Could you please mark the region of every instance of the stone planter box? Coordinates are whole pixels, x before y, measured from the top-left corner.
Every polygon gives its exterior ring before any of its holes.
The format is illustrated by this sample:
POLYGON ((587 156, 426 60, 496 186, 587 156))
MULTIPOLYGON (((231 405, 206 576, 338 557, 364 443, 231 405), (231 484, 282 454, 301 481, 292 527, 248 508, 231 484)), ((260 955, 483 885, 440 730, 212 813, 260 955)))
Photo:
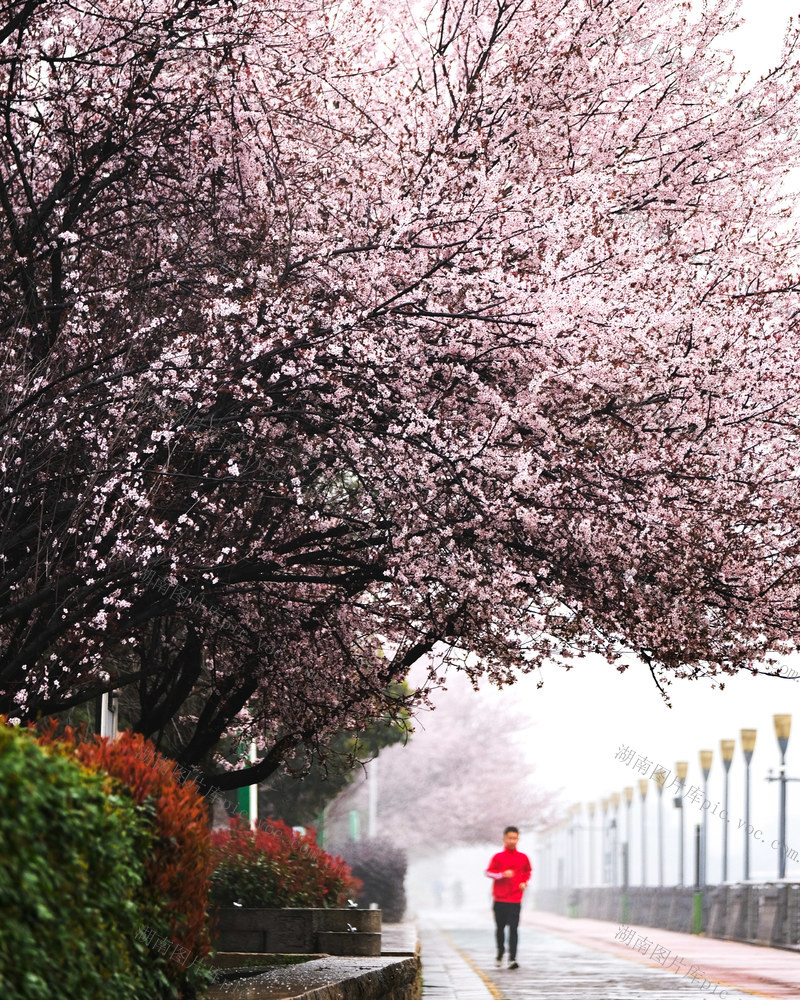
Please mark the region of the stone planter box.
POLYGON ((357 955, 380 955, 381 910, 359 909, 288 908, 280 909, 226 907, 217 909, 216 948, 222 952, 275 953, 357 955), (356 930, 350 932, 348 925, 356 930))
POLYGON ((331 955, 342 956, 379 956, 381 952, 381 934, 364 932, 318 931, 317 936, 321 952, 331 955))

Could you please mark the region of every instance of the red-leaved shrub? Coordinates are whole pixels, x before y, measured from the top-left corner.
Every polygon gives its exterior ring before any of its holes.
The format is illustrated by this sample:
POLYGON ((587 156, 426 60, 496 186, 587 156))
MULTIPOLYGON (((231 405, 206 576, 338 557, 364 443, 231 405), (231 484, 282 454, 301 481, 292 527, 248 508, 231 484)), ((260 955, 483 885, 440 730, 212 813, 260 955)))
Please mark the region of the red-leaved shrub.
POLYGON ((228 829, 212 832, 213 855, 215 860, 215 870, 212 877, 211 900, 217 905, 230 906, 235 902, 244 906, 273 908, 290 907, 335 907, 343 904, 361 885, 341 858, 329 855, 317 845, 313 829, 301 837, 280 820, 262 820, 254 831, 245 823, 234 817, 228 829))
MULTIPOLYGON (((127 788, 137 804, 151 808, 155 833, 154 852, 146 864, 148 886, 166 918, 173 943, 200 957, 211 950, 208 920, 209 885, 213 867, 206 805, 193 782, 182 784, 172 772, 174 763, 156 752, 152 743, 140 735, 125 731, 114 742, 104 738, 87 736, 69 727, 59 733, 55 723, 38 733, 40 742, 59 746, 72 753, 89 769, 107 772, 127 788)), ((168 966, 177 976, 180 965, 168 966)))

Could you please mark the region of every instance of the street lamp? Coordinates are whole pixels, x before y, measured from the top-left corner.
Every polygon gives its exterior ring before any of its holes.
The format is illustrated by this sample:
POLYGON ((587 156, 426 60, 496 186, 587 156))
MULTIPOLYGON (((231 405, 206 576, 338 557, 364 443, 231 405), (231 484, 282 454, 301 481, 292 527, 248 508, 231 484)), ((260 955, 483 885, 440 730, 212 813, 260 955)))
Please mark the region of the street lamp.
POLYGON ((667 772, 663 769, 659 769, 654 773, 653 777, 656 783, 658 791, 658 806, 657 810, 658 824, 658 884, 661 888, 664 884, 663 863, 663 792, 667 776, 667 772))
POLYGON ((639 779, 638 783, 641 799, 641 850, 642 872, 642 886, 645 886, 647 881, 646 876, 646 821, 645 802, 649 783, 647 779, 639 779))
POLYGON ((610 881, 610 867, 608 855, 608 836, 607 817, 610 801, 608 797, 601 798, 601 806, 603 815, 602 828, 601 848, 602 866, 602 884, 608 884, 610 881))
MULTIPOLYGON (((700 866, 700 887, 705 888, 707 881, 707 829, 708 807, 704 805, 703 812, 701 839, 700 866)), ((699 755, 704 782, 704 803, 708 803, 707 788, 708 778, 711 767, 713 755, 713 751, 709 750, 702 750, 699 755)))
POLYGON ((582 841, 581 834, 582 826, 581 821, 582 803, 575 803, 572 808, 572 812, 574 835, 575 842, 574 849, 574 884, 576 887, 581 885, 582 875, 582 860, 581 855, 582 841))
POLYGON ((735 749, 735 740, 720 740, 721 753, 724 770, 724 803, 725 821, 723 825, 723 850, 722 873, 722 882, 726 883, 728 879, 728 825, 729 772, 735 749))
POLYGON ((593 801, 588 804, 589 822, 589 885, 594 887, 595 883, 594 875, 595 859, 594 832, 594 820, 596 809, 596 803, 593 801))
POLYGON ((619 806, 621 797, 619 792, 615 792, 609 797, 614 811, 614 815, 611 821, 612 837, 612 883, 615 887, 618 883, 618 828, 619 806))
POLYGON ((684 786, 688 771, 688 762, 676 762, 676 775, 679 781, 679 795, 675 798, 674 802, 680 811, 680 816, 679 833, 680 837, 679 846, 679 883, 682 887, 685 883, 684 866, 685 857, 684 852, 685 846, 684 823, 683 794, 684 786))
POLYGON ((634 789, 631 785, 624 788, 624 794, 626 805, 626 840, 624 848, 623 876, 624 880, 624 885, 627 891, 630 881, 630 856, 631 834, 631 809, 634 796, 634 789))
POLYGON ((774 780, 780 780, 780 832, 779 855, 779 866, 778 879, 785 879, 786 857, 785 845, 786 841, 786 790, 785 755, 791 728, 791 714, 775 714, 774 719, 774 726, 781 753, 781 768, 779 778, 774 780))
POLYGON ((746 763, 745 780, 745 826, 744 849, 744 881, 750 880, 750 856, 749 852, 750 844, 749 834, 750 826, 750 765, 756 741, 756 729, 742 729, 740 734, 743 751, 746 763))

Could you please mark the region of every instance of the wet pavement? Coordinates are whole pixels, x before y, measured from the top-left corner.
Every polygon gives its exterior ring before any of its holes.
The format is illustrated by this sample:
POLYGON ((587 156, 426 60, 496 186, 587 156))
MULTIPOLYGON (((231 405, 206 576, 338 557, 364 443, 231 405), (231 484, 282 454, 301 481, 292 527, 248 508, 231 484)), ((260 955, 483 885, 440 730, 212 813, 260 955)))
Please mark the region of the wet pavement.
POLYGON ((372 973, 380 973, 397 963, 414 955, 417 944, 416 926, 412 923, 384 925, 382 939, 382 953, 380 957, 345 957, 321 956, 300 964, 278 966, 248 978, 222 983, 210 987, 203 995, 203 1000, 281 1000, 316 992, 320 995, 331 989, 340 994, 335 988, 341 981, 360 979, 372 973))
MULTIPOLYGON (((208 1000, 283 1000, 316 990, 318 1000, 335 1000, 345 992, 337 985, 346 979, 363 979, 412 953, 417 934, 421 945, 423 1000, 689 1000, 712 997, 716 1000, 751 1000, 755 996, 771 1000, 800 999, 800 953, 664 931, 654 928, 630 928, 631 935, 622 936, 618 924, 580 919, 572 920, 541 912, 523 911, 517 969, 495 968, 492 914, 488 911, 435 911, 419 915, 417 923, 387 927, 382 958, 320 958, 302 965, 279 968, 247 980, 215 986, 205 995, 208 1000), (637 950, 647 939, 647 952, 637 950)), ((350 991, 355 998, 368 995, 360 984, 350 991)))
POLYGON ((602 926, 597 934, 609 943, 603 951, 596 941, 589 943, 586 928, 576 929, 581 940, 569 940, 569 923, 556 934, 551 927, 536 926, 523 915, 518 954, 519 970, 495 969, 492 917, 489 911, 483 915, 427 913, 418 922, 422 953, 424 989, 423 1000, 629 1000, 687 1000, 709 996, 719 1000, 752 1000, 753 996, 773 998, 800 997, 800 971, 800 956, 728 942, 707 942, 729 947, 730 969, 718 961, 706 968, 697 956, 691 957, 692 949, 698 947, 698 938, 647 929, 655 941, 662 932, 689 953, 683 964, 677 964, 677 950, 673 970, 650 966, 645 958, 614 939, 619 926, 599 921, 586 922, 602 926), (742 953, 747 961, 767 965, 774 954, 777 968, 790 969, 788 976, 773 982, 751 982, 740 968, 742 953))
POLYGON ((373 973, 379 973, 403 960, 397 957, 339 957, 328 956, 302 964, 280 967, 243 979, 211 986, 203 995, 203 1000, 283 1000, 309 993, 334 989, 345 980, 356 980, 373 973))

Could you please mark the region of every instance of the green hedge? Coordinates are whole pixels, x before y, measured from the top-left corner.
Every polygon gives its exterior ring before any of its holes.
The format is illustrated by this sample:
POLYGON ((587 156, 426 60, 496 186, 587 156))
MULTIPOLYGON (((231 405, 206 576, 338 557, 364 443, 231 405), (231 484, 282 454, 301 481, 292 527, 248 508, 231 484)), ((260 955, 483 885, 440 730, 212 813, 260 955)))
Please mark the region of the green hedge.
POLYGON ((108 1000, 113 996, 133 1000, 156 1000, 177 995, 136 935, 147 911, 142 909, 145 861, 151 841, 149 825, 128 796, 116 793, 109 777, 91 772, 58 750, 38 745, 31 733, 0 725, 0 997, 23 1000, 108 1000))

